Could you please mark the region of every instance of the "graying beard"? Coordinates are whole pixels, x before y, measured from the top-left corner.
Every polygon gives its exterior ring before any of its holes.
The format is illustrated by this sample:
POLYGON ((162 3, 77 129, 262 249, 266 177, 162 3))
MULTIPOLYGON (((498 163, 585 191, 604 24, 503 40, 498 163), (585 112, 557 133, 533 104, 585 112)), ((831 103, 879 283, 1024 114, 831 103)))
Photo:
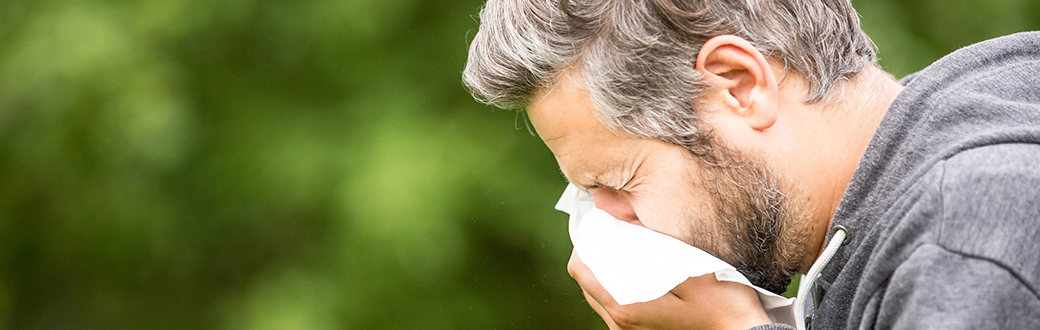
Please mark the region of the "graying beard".
POLYGON ((754 284, 764 289, 780 294, 784 292, 796 270, 798 261, 804 254, 804 243, 807 237, 804 231, 790 226, 799 212, 788 202, 789 198, 783 191, 779 180, 763 166, 759 166, 744 158, 740 154, 713 141, 696 154, 705 166, 701 182, 708 192, 716 222, 721 226, 718 234, 728 236, 722 239, 723 244, 717 256, 734 266, 754 284))

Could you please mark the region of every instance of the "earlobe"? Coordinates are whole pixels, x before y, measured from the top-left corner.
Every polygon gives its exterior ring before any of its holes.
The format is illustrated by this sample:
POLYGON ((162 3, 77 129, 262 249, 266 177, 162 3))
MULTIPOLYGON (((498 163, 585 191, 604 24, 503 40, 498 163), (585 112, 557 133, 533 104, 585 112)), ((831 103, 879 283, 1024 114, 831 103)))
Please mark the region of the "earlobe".
POLYGON ((731 34, 713 37, 702 46, 696 62, 696 69, 701 72, 705 80, 721 95, 723 107, 728 108, 743 119, 749 127, 759 131, 772 127, 777 121, 779 106, 778 84, 771 66, 763 54, 747 41, 731 34))

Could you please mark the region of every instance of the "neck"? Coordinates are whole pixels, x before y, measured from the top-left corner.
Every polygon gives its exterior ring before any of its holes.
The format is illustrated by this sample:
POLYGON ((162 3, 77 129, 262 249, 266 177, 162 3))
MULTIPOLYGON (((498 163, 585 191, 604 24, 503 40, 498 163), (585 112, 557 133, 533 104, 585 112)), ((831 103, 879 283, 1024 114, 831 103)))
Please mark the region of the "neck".
POLYGON ((809 182, 811 186, 805 187, 811 196, 809 201, 809 250, 802 264, 806 272, 822 251, 831 221, 850 181, 878 125, 894 99, 904 88, 889 74, 874 66, 870 66, 853 79, 845 83, 843 93, 835 94, 837 99, 810 106, 810 113, 816 115, 808 120, 817 121, 813 127, 820 128, 804 133, 806 145, 811 146, 801 158, 807 161, 801 173, 803 182, 809 182))

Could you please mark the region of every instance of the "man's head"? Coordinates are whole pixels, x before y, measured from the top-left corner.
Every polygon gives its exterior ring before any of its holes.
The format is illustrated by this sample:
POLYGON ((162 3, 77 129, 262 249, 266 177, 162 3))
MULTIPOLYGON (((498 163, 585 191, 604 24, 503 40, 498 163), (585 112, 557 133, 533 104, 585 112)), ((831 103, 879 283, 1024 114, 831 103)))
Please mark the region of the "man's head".
POLYGON ((845 184, 833 179, 851 175, 850 155, 834 154, 835 162, 809 153, 847 149, 848 145, 819 139, 842 134, 861 137, 863 131, 852 128, 843 133, 832 128, 845 121, 812 104, 836 94, 843 94, 846 81, 859 80, 861 71, 873 69, 874 54, 871 42, 859 28, 858 17, 847 0, 720 1, 642 0, 615 1, 551 0, 503 1, 490 0, 481 13, 481 27, 472 45, 463 80, 479 100, 505 108, 527 108, 536 129, 554 154, 568 180, 593 192, 597 206, 622 220, 634 222, 681 239, 733 264, 759 287, 781 292, 794 271, 806 269, 806 256, 814 253, 845 184))
POLYGON ((541 136, 555 155, 562 170, 572 183, 593 193, 596 206, 621 220, 645 226, 680 239, 704 250, 732 264, 758 286, 777 292, 783 292, 805 249, 806 231, 804 224, 788 225, 804 220, 792 192, 761 161, 732 149, 715 137, 709 137, 711 146, 694 154, 687 149, 657 140, 636 138, 612 132, 599 122, 584 90, 567 73, 553 89, 544 89, 529 106, 531 118, 541 136))

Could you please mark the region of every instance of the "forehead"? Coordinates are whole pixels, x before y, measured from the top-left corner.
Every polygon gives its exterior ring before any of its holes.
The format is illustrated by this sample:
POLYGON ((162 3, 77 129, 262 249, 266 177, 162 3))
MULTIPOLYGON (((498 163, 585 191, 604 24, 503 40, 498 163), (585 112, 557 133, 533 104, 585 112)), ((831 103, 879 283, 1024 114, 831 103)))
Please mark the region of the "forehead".
POLYGON ((585 132, 592 133, 610 133, 600 121, 591 103, 587 90, 580 85, 574 73, 563 73, 554 86, 538 90, 527 109, 532 119, 537 122, 537 129, 544 142, 550 142, 558 140, 572 134, 585 132))
POLYGON ((532 122, 540 136, 556 157, 564 174, 573 182, 577 181, 623 159, 627 146, 634 139, 615 133, 606 127, 599 118, 588 96, 587 92, 577 81, 572 73, 564 73, 553 87, 540 90, 532 100, 527 109, 532 122))

